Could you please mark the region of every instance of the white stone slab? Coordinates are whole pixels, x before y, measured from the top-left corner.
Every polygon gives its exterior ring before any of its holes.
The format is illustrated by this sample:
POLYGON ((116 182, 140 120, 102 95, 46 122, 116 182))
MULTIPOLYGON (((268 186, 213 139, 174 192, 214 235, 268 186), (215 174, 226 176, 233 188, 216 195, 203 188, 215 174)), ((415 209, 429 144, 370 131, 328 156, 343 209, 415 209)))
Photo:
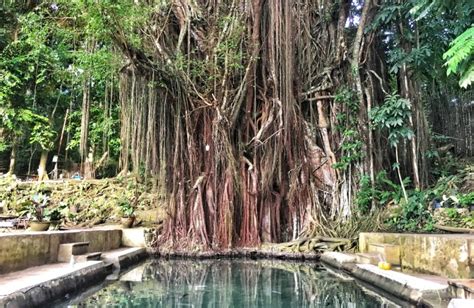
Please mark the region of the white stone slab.
POLYGON ((346 263, 353 263, 356 261, 356 257, 354 255, 350 255, 338 252, 324 252, 321 257, 323 258, 327 258, 332 259, 341 264, 346 263))
POLYGON ((474 299, 452 299, 449 304, 448 307, 449 308, 470 308, 474 307, 474 299))
POLYGON ((356 266, 364 270, 369 271, 380 276, 387 278, 400 284, 405 285, 410 288, 421 291, 430 291, 441 290, 447 288, 447 285, 437 283, 416 277, 412 276, 402 273, 390 270, 383 270, 374 265, 368 264, 359 264, 356 266))

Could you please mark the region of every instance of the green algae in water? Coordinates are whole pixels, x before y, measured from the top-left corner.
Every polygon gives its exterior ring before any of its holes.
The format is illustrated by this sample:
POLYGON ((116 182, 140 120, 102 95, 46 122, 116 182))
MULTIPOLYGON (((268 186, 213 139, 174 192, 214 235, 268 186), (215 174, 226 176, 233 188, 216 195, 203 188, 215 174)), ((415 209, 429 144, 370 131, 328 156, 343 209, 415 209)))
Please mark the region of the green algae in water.
POLYGON ((151 260, 121 275, 119 280, 101 286, 99 290, 93 289, 56 307, 251 307, 279 307, 286 308, 309 307, 387 307, 392 305, 380 297, 371 296, 352 280, 345 280, 335 276, 316 263, 298 263, 263 260, 258 261, 244 260, 151 260))

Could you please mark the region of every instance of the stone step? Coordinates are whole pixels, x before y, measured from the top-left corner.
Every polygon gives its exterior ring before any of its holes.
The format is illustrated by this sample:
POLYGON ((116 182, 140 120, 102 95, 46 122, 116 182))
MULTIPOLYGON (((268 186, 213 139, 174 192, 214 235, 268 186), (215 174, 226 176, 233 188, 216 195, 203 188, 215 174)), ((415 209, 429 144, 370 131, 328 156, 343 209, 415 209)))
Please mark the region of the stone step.
POLYGON ((70 262, 71 258, 71 256, 75 256, 87 254, 88 250, 89 242, 76 242, 72 243, 68 243, 60 244, 59 246, 58 257, 58 261, 61 262, 70 262))
POLYGON ((368 245, 368 252, 371 253, 377 253, 381 255, 385 261, 389 262, 393 265, 401 265, 400 250, 400 246, 398 245, 379 243, 372 243, 368 245))
POLYGON ((377 265, 379 261, 381 261, 383 257, 382 257, 380 253, 356 253, 357 261, 357 263, 362 264, 370 264, 377 265))
POLYGON ((74 259, 76 263, 82 262, 93 261, 97 261, 101 260, 102 252, 92 252, 94 253, 89 253, 87 254, 74 256, 74 259))

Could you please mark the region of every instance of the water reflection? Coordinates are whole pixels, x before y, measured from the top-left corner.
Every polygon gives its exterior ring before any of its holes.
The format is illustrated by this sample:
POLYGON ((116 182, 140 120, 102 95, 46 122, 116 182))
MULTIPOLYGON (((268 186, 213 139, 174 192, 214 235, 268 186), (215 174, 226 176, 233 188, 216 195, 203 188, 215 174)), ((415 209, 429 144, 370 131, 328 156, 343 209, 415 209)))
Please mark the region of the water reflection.
POLYGON ((286 308, 307 307, 385 307, 381 299, 368 295, 354 282, 337 278, 315 263, 293 263, 263 260, 259 261, 211 260, 202 261, 182 260, 153 260, 145 263, 121 276, 120 280, 107 285, 102 289, 90 295, 83 296, 59 306, 92 307, 255 307, 282 307, 286 308))

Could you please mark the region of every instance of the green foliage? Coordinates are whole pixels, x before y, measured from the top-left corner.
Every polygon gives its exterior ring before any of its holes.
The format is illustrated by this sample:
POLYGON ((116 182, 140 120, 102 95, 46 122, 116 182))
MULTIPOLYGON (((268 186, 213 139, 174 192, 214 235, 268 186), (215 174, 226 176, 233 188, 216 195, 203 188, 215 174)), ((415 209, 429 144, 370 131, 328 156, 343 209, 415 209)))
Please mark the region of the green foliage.
POLYGON ((439 179, 444 177, 448 177, 453 175, 457 173, 460 166, 458 161, 451 152, 449 152, 444 155, 435 159, 433 162, 433 165, 431 169, 431 172, 434 177, 439 179))
MULTIPOLYGON (((472 26, 472 14, 474 10, 474 2, 467 0, 410 0, 406 1, 388 0, 382 3, 379 8, 372 24, 367 27, 367 32, 379 29, 384 40, 385 49, 389 66, 389 72, 396 74, 403 65, 421 80, 431 82, 441 82, 450 86, 457 86, 450 78, 446 78, 446 71, 443 67, 443 51, 447 50, 453 39, 460 35, 468 28, 472 26)), ((463 70, 467 73, 470 69, 465 60, 463 70)), ((463 81, 465 85, 470 79, 468 73, 463 81)))
POLYGON ((395 92, 386 96, 383 106, 374 107, 371 111, 369 115, 373 127, 388 130, 388 138, 390 145, 394 147, 398 144, 400 140, 407 139, 411 139, 414 135, 413 131, 409 128, 408 121, 409 117, 411 114, 411 102, 402 98, 395 92))
MULTIPOLYGON (((391 181, 388 177, 386 172, 382 170, 376 177, 374 185, 371 184, 369 176, 363 176, 360 181, 361 186, 355 200, 356 205, 359 212, 364 215, 372 211, 372 204, 378 208, 388 208, 390 211, 390 216, 386 222, 387 226, 397 231, 402 231, 415 232, 424 231, 428 232, 433 230, 434 221, 429 208, 433 196, 432 191, 408 191, 408 198, 405 200, 401 186, 391 181)), ((407 178, 403 180, 405 187, 411 181, 407 178)))
POLYGON ((447 71, 448 76, 453 73, 459 73, 460 77, 459 86, 466 89, 474 80, 474 25, 473 25, 460 35, 452 42, 449 50, 444 53, 443 57, 446 61, 447 71))
POLYGON ((390 64, 390 68, 389 73, 396 74, 400 71, 404 64, 408 63, 412 64, 417 67, 429 66, 430 57, 432 54, 432 50, 427 46, 421 46, 417 48, 412 48, 409 53, 399 48, 394 48, 388 52, 388 61, 390 64))
POLYGON ((16 143, 22 145, 21 139, 29 139, 29 143, 38 145, 43 149, 52 150, 56 134, 54 129, 47 117, 53 109, 58 109, 59 97, 57 91, 58 86, 64 76, 64 62, 68 61, 69 56, 64 47, 63 34, 53 28, 47 17, 47 10, 39 9, 18 16, 17 39, 8 43, 0 53, 0 69, 8 78, 0 82, 0 111, 3 121, 0 122, 0 127, 6 128, 6 143, 16 143), (55 42, 55 46, 51 46, 51 42, 55 42))
POLYGON ((436 223, 445 226, 465 228, 474 228, 474 211, 469 211, 468 209, 460 208, 439 208, 441 209, 436 209, 433 215, 433 218, 436 223))
POLYGON ((463 194, 459 195, 459 204, 464 207, 466 207, 474 205, 474 192, 469 192, 471 193, 463 194))
POLYGON ((30 201, 23 203, 18 214, 19 214, 20 217, 31 218, 36 218, 37 210, 36 211, 36 206, 30 201))
MULTIPOLYGON (((129 1, 112 2, 108 1, 93 2, 82 0, 69 1, 60 0, 56 1, 41 1, 41 4, 27 7, 23 4, 5 6, 0 9, 0 16, 4 16, 10 23, 0 21, 0 133, 0 150, 4 151, 16 145, 20 156, 18 162, 24 160, 25 153, 34 153, 38 150, 54 150, 58 143, 66 112, 69 108, 69 115, 80 114, 69 118, 68 128, 80 130, 82 90, 86 80, 91 83, 91 94, 89 136, 88 144, 95 147, 94 153, 100 158, 106 150, 112 159, 117 159, 120 151, 119 130, 119 108, 117 90, 117 79, 113 82, 122 63, 117 54, 112 50, 111 21, 104 12, 109 11, 124 19, 128 28, 136 23, 146 21, 151 10, 140 7, 129 1), (108 100, 108 105, 113 106, 108 113, 104 113, 104 100, 108 100)), ((65 140, 71 140, 72 145, 68 149, 73 160, 78 156, 76 143, 78 140, 72 131, 73 136, 63 138, 62 147, 65 140)), ((126 35, 140 37, 135 31, 128 31, 126 35)))
POLYGON ((53 207, 55 208, 51 208, 45 209, 44 214, 44 218, 49 221, 59 221, 63 219, 64 217, 62 210, 63 210, 62 208, 58 207, 53 207))
MULTIPOLYGON (((27 183, 19 183, 14 180, 0 177, 0 198, 4 214, 17 215, 29 205, 33 205, 33 196, 38 195, 48 196, 48 200, 44 209, 44 218, 51 219, 51 215, 57 215, 56 210, 60 211, 62 218, 69 224, 84 224, 94 222, 117 222, 122 215, 118 205, 125 200, 132 200, 134 210, 148 210, 162 208, 165 202, 164 195, 151 194, 151 185, 148 186, 142 183, 138 183, 135 178, 98 180, 91 182, 86 181, 76 182, 67 182, 60 185, 52 183, 45 183, 41 185, 35 182, 27 183)), ((161 219, 167 215, 163 211, 161 219)), ((32 210, 32 215, 37 214, 32 210)))
POLYGON ((227 79, 230 72, 236 75, 245 73, 244 61, 246 56, 245 51, 242 47, 242 43, 244 38, 245 25, 239 19, 234 16, 223 15, 218 17, 217 24, 218 32, 227 34, 218 39, 210 52, 210 56, 204 57, 200 56, 201 52, 200 48, 193 48, 187 55, 180 51, 176 52, 172 60, 168 63, 174 74, 185 77, 183 79, 190 79, 194 83, 194 87, 203 93, 211 91, 216 85, 216 80, 227 79), (211 62, 209 57, 213 59, 211 62))
POLYGON ((42 150, 46 150, 48 151, 53 149, 55 137, 56 137, 56 133, 51 127, 49 123, 47 118, 39 116, 35 116, 38 120, 34 125, 31 134, 30 141, 31 145, 36 143, 40 146, 42 150))
POLYGON ((448 208, 447 207, 446 212, 449 218, 454 219, 456 219, 459 215, 455 208, 448 208))
POLYGON ((387 1, 380 9, 377 14, 372 23, 365 31, 371 31, 380 27, 384 25, 387 25, 395 21, 400 11, 405 11, 409 7, 406 2, 400 3, 393 1, 387 1))
POLYGON ((121 213, 124 218, 125 216, 125 218, 134 216, 135 210, 134 206, 131 203, 128 199, 123 199, 119 201, 118 205, 121 213))
MULTIPOLYGON (((118 157, 120 153, 120 148, 121 144, 119 135, 120 131, 120 113, 119 106, 112 106, 111 115, 104 113, 103 106, 97 105, 92 105, 90 111, 89 144, 96 146, 102 145, 104 136, 107 136, 107 147, 109 150, 109 155, 112 157, 118 157)), ((71 137, 67 146, 67 150, 78 150, 79 148, 81 132, 81 120, 82 112, 78 110, 69 114, 69 124, 66 128, 67 132, 69 132, 71 137)))
MULTIPOLYGON (((390 180, 386 171, 381 171, 376 176, 374 186, 370 181, 370 177, 366 175, 361 176, 360 183, 360 188, 355 199, 355 203, 359 212, 366 213, 372 209, 372 204, 380 209, 390 204, 398 203, 404 195, 399 185, 390 180)), ((404 184, 408 185, 410 181, 409 178, 404 179, 404 184)))
POLYGON ((32 218, 39 222, 43 221, 46 217, 45 216, 45 209, 49 203, 49 196, 41 193, 38 193, 33 195, 30 199, 26 200, 22 205, 22 207, 19 213, 20 217, 25 216, 28 218, 32 218))
POLYGON ((348 168, 353 163, 360 160, 363 156, 362 147, 363 145, 360 134, 357 129, 358 123, 358 119, 357 117, 359 109, 359 103, 353 91, 346 88, 341 88, 335 96, 335 102, 344 105, 344 110, 345 112, 337 114, 337 123, 336 130, 340 131, 343 138, 341 146, 341 156, 338 162, 331 167, 343 170, 348 168))
MULTIPOLYGON (((472 14, 474 11, 474 2, 467 0, 462 0, 458 1, 450 0, 411 0, 412 6, 409 12, 417 23, 417 29, 421 24, 423 39, 427 41, 429 47, 437 57, 441 57, 440 50, 446 50, 449 44, 450 48, 442 56, 447 67, 447 76, 456 73, 460 75, 459 85, 464 88, 468 87, 474 79, 474 64, 472 61, 473 57, 474 39, 474 28, 472 24, 472 14)), ((435 62, 439 59, 430 59, 431 63, 435 62)))
POLYGON ((408 199, 399 198, 395 207, 391 208, 391 217, 386 223, 397 231, 432 231, 434 223, 448 226, 459 227, 474 227, 474 212, 470 211, 469 207, 474 204, 474 192, 464 193, 460 192, 460 188, 463 184, 464 180, 469 175, 469 167, 456 174, 441 177, 436 184, 432 187, 423 191, 408 191, 408 199))
POLYGON ((355 200, 355 203, 359 212, 364 213, 368 212, 371 208, 372 202, 374 199, 374 190, 372 187, 371 180, 370 182, 370 177, 366 175, 362 175, 359 182, 360 187, 355 200))
POLYGON ((363 143, 360 139, 360 135, 358 131, 354 129, 345 129, 342 134, 344 140, 341 146, 342 155, 339 161, 333 165, 333 168, 338 169, 345 169, 349 167, 352 163, 357 161, 361 159, 363 155, 362 151, 361 151, 363 143))
POLYGON ((434 229, 433 224, 433 219, 428 207, 428 196, 426 193, 419 191, 411 191, 407 200, 401 199, 396 210, 392 214, 387 223, 398 231, 418 232, 420 231, 431 231, 434 229))

